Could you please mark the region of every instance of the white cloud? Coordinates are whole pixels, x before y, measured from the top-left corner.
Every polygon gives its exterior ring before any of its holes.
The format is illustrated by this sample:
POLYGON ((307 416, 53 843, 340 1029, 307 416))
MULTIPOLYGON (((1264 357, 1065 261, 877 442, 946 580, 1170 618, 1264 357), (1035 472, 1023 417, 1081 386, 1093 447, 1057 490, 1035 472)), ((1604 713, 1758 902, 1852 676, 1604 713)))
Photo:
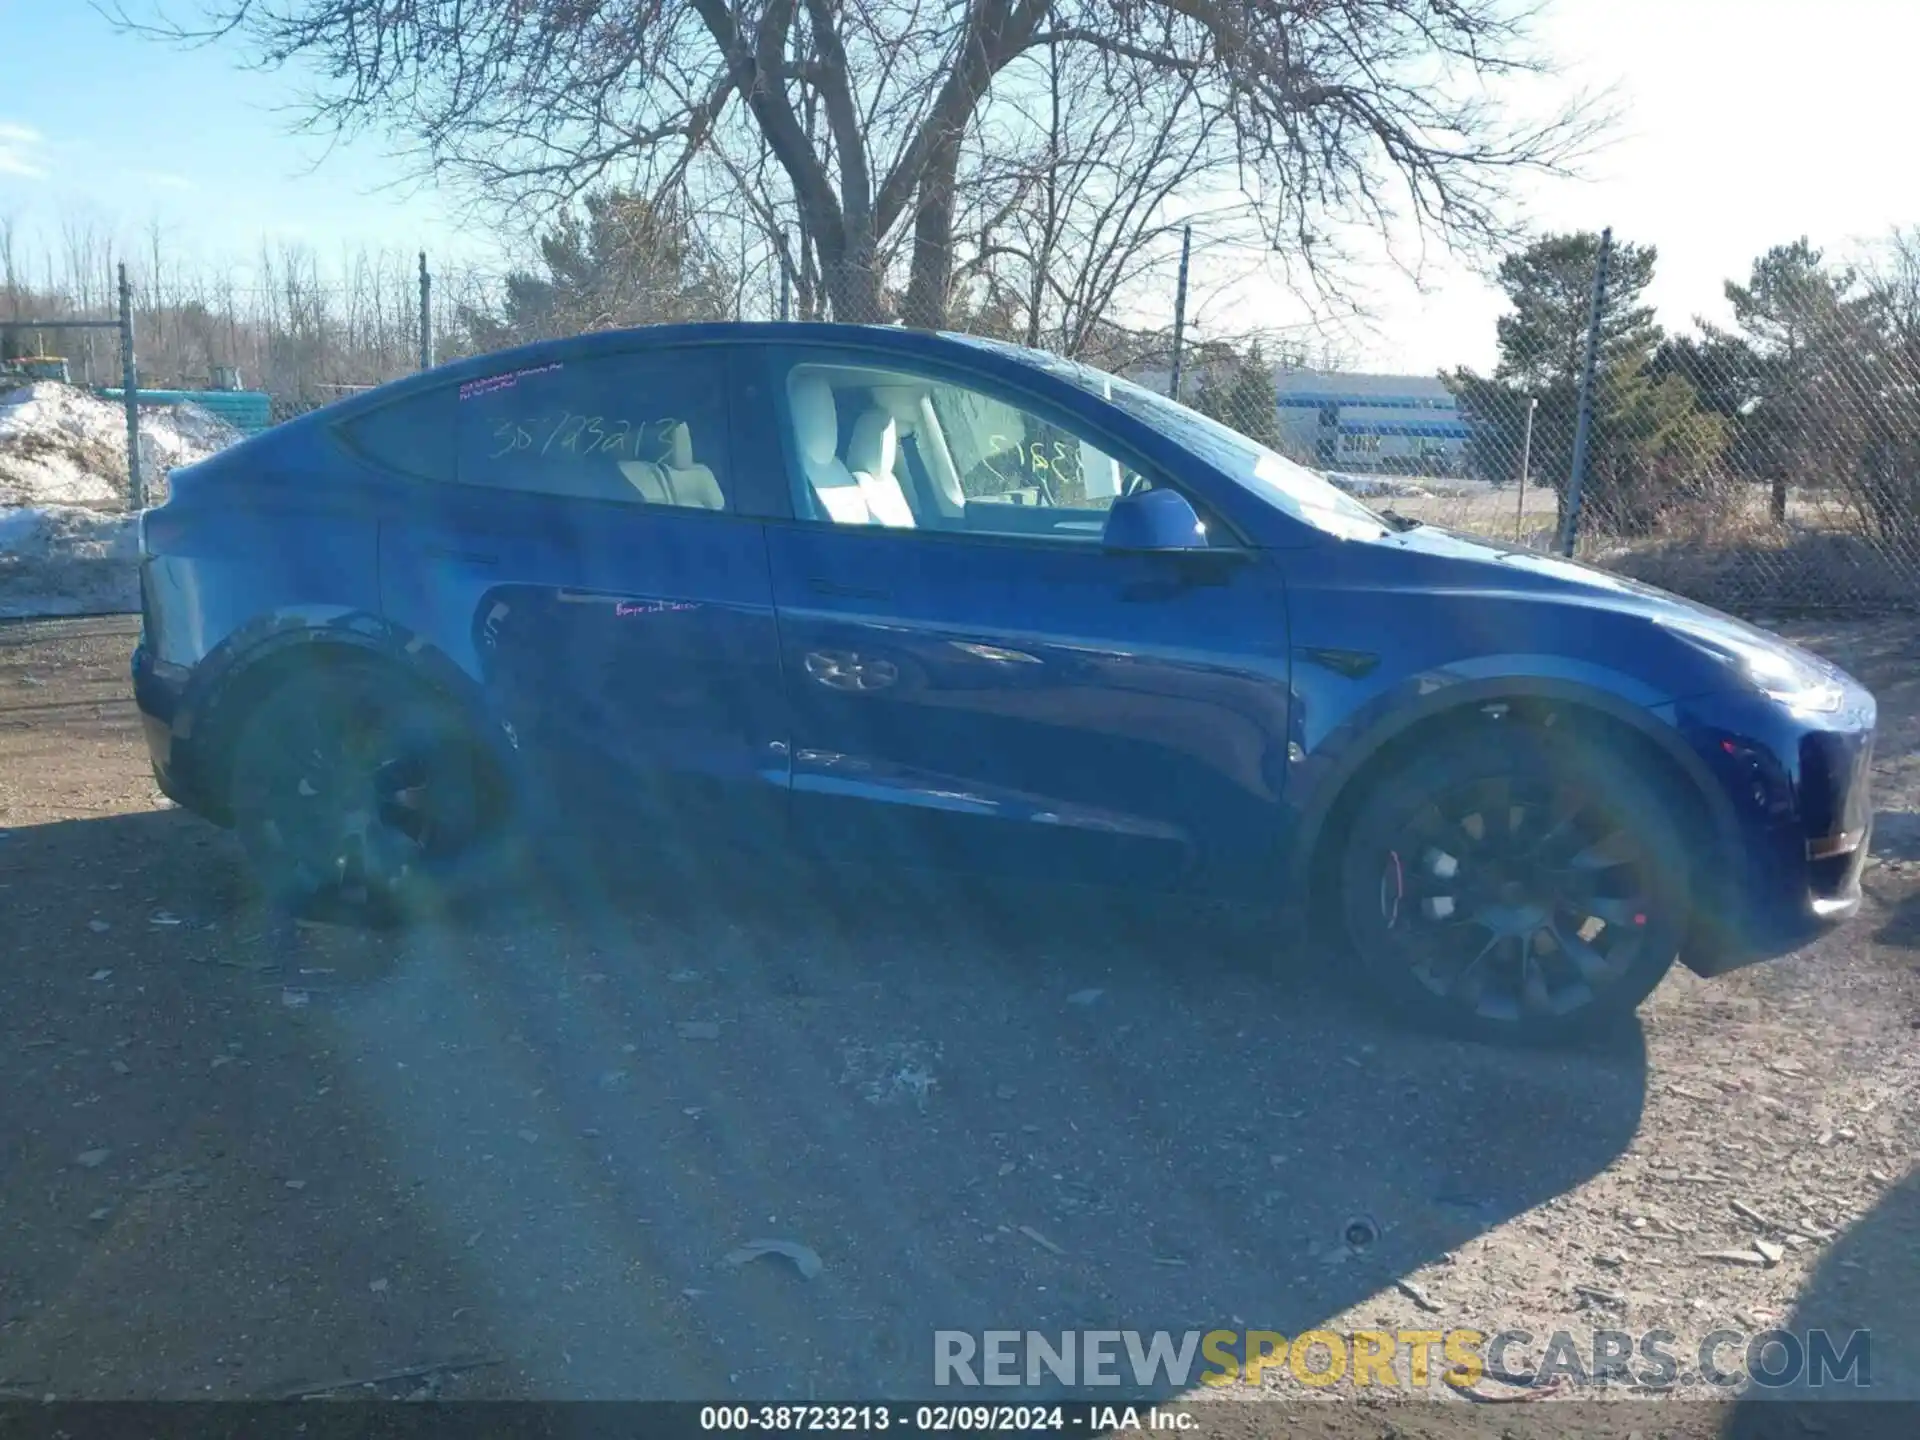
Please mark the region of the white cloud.
POLYGON ((47 172, 36 160, 36 153, 44 142, 40 133, 26 126, 0 121, 0 174, 33 179, 43 178, 47 172))

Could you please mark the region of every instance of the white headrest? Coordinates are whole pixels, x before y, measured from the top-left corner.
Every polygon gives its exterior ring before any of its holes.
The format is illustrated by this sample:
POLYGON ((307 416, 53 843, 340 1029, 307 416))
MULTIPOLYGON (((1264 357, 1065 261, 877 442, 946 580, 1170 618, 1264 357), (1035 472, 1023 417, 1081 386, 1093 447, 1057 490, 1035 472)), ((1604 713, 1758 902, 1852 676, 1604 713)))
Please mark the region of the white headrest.
POLYGON ((893 472, 896 442, 896 423, 892 416, 877 408, 867 410, 856 422, 848 444, 847 467, 851 471, 877 477, 891 476, 893 472))
POLYGON ((926 392, 918 387, 903 385, 873 387, 870 393, 875 403, 893 417, 899 426, 910 429, 917 424, 920 416, 919 401, 926 392))
POLYGON ((790 385, 790 402, 793 413, 796 440, 804 461, 811 464, 823 464, 834 459, 838 444, 838 422, 832 389, 823 377, 803 375, 790 385))
POLYGON ((695 464, 690 429, 685 422, 672 422, 665 429, 663 438, 665 451, 664 462, 670 469, 689 469, 695 464))

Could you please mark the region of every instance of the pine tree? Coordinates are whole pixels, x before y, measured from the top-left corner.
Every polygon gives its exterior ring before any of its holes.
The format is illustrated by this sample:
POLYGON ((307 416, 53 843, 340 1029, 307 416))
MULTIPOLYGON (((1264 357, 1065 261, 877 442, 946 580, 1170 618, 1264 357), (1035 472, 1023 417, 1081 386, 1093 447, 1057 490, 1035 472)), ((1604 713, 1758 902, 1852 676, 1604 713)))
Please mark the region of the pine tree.
POLYGON ((515 271, 506 278, 504 306, 498 316, 468 311, 462 316, 479 348, 488 349, 613 327, 730 318, 729 281, 718 266, 697 251, 691 227, 680 216, 628 191, 610 190, 587 196, 583 214, 567 214, 539 242, 542 272, 515 271))
POLYGON ((1281 441, 1274 374, 1257 340, 1243 356, 1229 349, 1224 357, 1204 365, 1193 399, 1193 408, 1270 448, 1278 449, 1281 441))
MULTIPOLYGON (((1582 485, 1584 525, 1623 534, 1643 534, 1654 528, 1669 505, 1702 489, 1728 443, 1724 419, 1703 407, 1685 372, 1653 363, 1662 352, 1663 332, 1642 297, 1654 277, 1655 249, 1619 242, 1610 257, 1608 288, 1601 314, 1587 473, 1582 485)), ((1501 262, 1499 278, 1514 309, 1498 321, 1500 359, 1491 379, 1463 369, 1445 377, 1471 427, 1470 462, 1483 478, 1502 482, 1516 477, 1524 454, 1532 479, 1553 485, 1565 510, 1578 417, 1578 394, 1601 237, 1594 233, 1545 237, 1501 262), (1529 446, 1525 432, 1530 400, 1537 401, 1529 446)))

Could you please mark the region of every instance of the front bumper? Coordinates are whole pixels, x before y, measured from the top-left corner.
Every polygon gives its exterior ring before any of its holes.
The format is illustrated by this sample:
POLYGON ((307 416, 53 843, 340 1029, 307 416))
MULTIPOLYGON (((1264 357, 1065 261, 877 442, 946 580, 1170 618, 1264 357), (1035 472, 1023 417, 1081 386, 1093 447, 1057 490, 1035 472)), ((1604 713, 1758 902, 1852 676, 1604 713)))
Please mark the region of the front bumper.
POLYGON ((1695 879, 1696 924, 1681 959, 1699 974, 1712 975, 1793 952, 1858 911, 1872 827, 1871 770, 1876 712, 1871 694, 1852 685, 1838 710, 1829 714, 1795 714, 1761 697, 1742 694, 1703 697, 1672 707, 1672 718, 1712 778, 1717 816, 1715 853, 1704 857, 1695 879))

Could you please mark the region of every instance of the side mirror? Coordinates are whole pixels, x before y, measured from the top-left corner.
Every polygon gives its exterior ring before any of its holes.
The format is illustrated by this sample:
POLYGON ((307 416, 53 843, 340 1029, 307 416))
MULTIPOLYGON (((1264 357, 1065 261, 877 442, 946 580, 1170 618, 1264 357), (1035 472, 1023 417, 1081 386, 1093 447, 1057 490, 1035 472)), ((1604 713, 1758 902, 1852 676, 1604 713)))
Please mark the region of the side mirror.
POLYGON ((1185 497, 1173 490, 1155 489, 1115 498, 1110 506, 1103 533, 1103 547, 1109 550, 1130 552, 1189 551, 1209 549, 1209 540, 1197 514, 1185 497))

